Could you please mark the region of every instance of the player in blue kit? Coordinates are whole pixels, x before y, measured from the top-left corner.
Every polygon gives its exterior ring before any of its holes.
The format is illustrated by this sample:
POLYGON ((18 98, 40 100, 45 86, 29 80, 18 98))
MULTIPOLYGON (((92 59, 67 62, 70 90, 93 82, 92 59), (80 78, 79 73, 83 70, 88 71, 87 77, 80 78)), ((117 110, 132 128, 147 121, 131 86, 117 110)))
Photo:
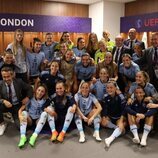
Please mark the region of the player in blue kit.
POLYGON ((122 82, 121 81, 122 85, 124 82, 124 92, 126 92, 127 93, 131 84, 131 83, 135 81, 135 77, 137 72, 141 70, 140 69, 138 65, 134 63, 131 59, 131 56, 128 54, 123 54, 122 57, 122 62, 119 67, 119 78, 122 82))
POLYGON ((56 93, 51 97, 51 101, 50 106, 51 104, 53 108, 54 118, 53 116, 54 120, 53 118, 54 127, 52 131, 52 134, 51 141, 56 141, 63 142, 67 130, 68 130, 72 120, 75 112, 76 110, 76 105, 73 97, 67 94, 65 87, 65 83, 60 81, 56 83, 56 93))
POLYGON ((49 97, 55 93, 55 85, 57 82, 58 81, 64 81, 65 83, 65 80, 63 76, 59 71, 59 63, 56 61, 52 61, 50 66, 50 70, 46 71, 42 71, 38 78, 37 79, 35 83, 35 89, 40 82, 46 84, 46 85, 48 89, 48 95, 49 97))
POLYGON ((51 130, 53 130, 53 126, 52 121, 53 119, 51 115, 52 115, 52 108, 47 106, 51 103, 50 102, 47 98, 47 89, 45 85, 39 85, 35 91, 35 95, 34 96, 27 105, 20 109, 19 113, 20 125, 20 135, 21 133, 20 141, 18 145, 19 148, 25 147, 24 146, 27 140, 26 134, 26 130, 27 126, 31 126, 36 125, 36 126, 35 130, 33 134, 30 138, 29 143, 32 146, 34 146, 38 135, 42 129, 47 119, 50 126, 51 130))
POLYGON ((94 82, 96 83, 91 84, 90 88, 92 92, 93 94, 94 92, 94 94, 100 103, 102 101, 103 97, 106 92, 106 83, 108 82, 109 78, 108 70, 106 68, 102 68, 99 73, 99 77, 101 77, 94 82))
POLYGON ((32 83, 36 82, 35 81, 38 77, 42 69, 42 67, 45 61, 45 56, 44 52, 41 51, 41 40, 37 38, 34 38, 33 41, 33 46, 32 50, 27 50, 26 57, 27 63, 28 65, 30 82, 32 83))
POLYGON ((41 51, 44 52, 45 56, 45 57, 49 63, 50 62, 53 60, 54 60, 54 52, 56 48, 54 47, 56 47, 58 43, 54 41, 53 40, 53 34, 49 32, 47 33, 46 33, 45 37, 45 41, 41 46, 41 51))
POLYGON ((122 93, 118 90, 116 82, 112 81, 109 81, 106 86, 107 94, 104 95, 102 106, 103 109, 101 113, 102 120, 101 121, 101 125, 104 127, 106 127, 114 129, 112 135, 105 139, 105 146, 108 147, 109 147, 112 142, 119 136, 124 132, 125 128, 125 122, 124 111, 126 103, 125 97, 124 97, 122 93))
POLYGON ((137 87, 134 91, 134 98, 135 96, 133 103, 131 105, 127 105, 126 108, 126 110, 128 114, 128 120, 130 127, 130 129, 133 135, 134 135, 133 142, 137 144, 141 143, 140 144, 140 145, 145 146, 147 145, 147 137, 152 128, 154 119, 154 114, 158 111, 154 108, 152 108, 150 109, 147 105, 151 100, 148 102, 145 101, 145 91, 142 86, 137 86, 137 87), (141 140, 141 142, 138 134, 138 128, 142 122, 143 124, 145 121, 143 134, 141 140))
POLYGON ((81 61, 76 64, 75 67, 75 72, 76 78, 75 76, 76 80, 74 86, 75 86, 74 89, 75 92, 77 92, 79 85, 80 84, 82 80, 88 82, 90 82, 93 78, 94 76, 95 78, 96 69, 94 63, 92 61, 92 59, 91 59, 89 54, 88 53, 84 53, 81 58, 81 61))
POLYGON ((94 95, 90 93, 90 87, 88 83, 86 82, 82 82, 80 86, 80 89, 78 93, 76 93, 74 97, 77 105, 77 111, 75 117, 75 122, 78 129, 80 135, 79 142, 81 143, 85 142, 85 135, 83 129, 82 121, 86 122, 89 125, 94 124, 94 132, 93 136, 95 137, 96 141, 101 141, 101 139, 99 135, 100 121, 100 117, 99 115, 102 109, 100 104, 94 95))

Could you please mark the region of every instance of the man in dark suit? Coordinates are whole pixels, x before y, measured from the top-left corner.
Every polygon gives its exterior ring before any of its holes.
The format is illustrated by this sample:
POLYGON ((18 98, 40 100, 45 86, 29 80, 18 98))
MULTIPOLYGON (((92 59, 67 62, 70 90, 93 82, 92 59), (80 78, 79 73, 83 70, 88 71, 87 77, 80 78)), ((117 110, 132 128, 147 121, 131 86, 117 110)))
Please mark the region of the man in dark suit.
POLYGON ((115 41, 115 45, 117 45, 113 48, 112 52, 113 56, 113 59, 118 66, 119 68, 119 66, 122 62, 122 55, 125 54, 130 54, 131 56, 130 52, 131 53, 129 48, 123 44, 123 39, 121 35, 117 35, 119 36, 116 36, 115 41))
POLYGON ((145 49, 145 45, 144 42, 140 41, 141 40, 136 39, 136 35, 137 33, 135 28, 130 28, 132 29, 129 29, 128 35, 129 37, 130 38, 124 41, 124 45, 128 46, 130 48, 132 55, 131 53, 131 57, 134 52, 134 47, 135 43, 140 43, 141 48, 144 49, 145 49))
POLYGON ((152 46, 144 50, 144 54, 143 57, 137 60, 136 63, 140 64, 140 65, 145 63, 147 66, 147 73, 148 73, 150 78, 150 82, 154 85, 157 91, 158 91, 158 32, 154 33, 153 33, 151 37, 151 42, 152 46))
POLYGON ((19 128, 19 125, 18 112, 20 108, 22 110, 28 102, 31 97, 32 99, 33 93, 32 88, 27 84, 20 79, 16 79, 14 75, 14 71, 9 67, 3 67, 1 71, 2 76, 3 80, 1 81, 0 82, 0 135, 3 135, 4 131, 5 131, 6 125, 4 122, 3 115, 4 112, 10 112, 12 115, 15 123, 18 128, 19 128))

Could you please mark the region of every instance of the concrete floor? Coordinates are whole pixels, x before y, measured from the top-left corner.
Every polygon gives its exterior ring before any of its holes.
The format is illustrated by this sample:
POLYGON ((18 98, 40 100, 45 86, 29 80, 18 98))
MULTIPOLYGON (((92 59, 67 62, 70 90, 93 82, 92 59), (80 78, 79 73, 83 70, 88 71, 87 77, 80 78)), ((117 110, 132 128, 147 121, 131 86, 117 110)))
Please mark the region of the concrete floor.
MULTIPOLYGON (((17 147, 17 144, 19 140, 19 133, 13 125, 13 124, 9 123, 9 124, 4 135, 0 137, 0 158, 51 158, 49 157, 58 158, 101 158, 105 157, 110 158, 146 158, 157 158, 158 154, 158 134, 150 135, 148 139, 148 146, 142 148, 132 143, 132 135, 129 133, 119 138, 113 142, 110 148, 105 150, 104 147, 104 141, 100 142, 101 143, 96 142, 92 136, 93 132, 92 128, 86 127, 85 131, 87 141, 86 142, 82 144, 78 143, 78 131, 76 130, 72 131, 72 132, 67 134, 63 143, 52 143, 49 141, 50 135, 42 134, 39 136, 35 148, 31 148, 29 144, 27 144, 25 148, 21 150, 17 147)), ((112 131, 106 129, 102 129, 100 133, 101 133, 101 137, 103 140, 110 135, 112 131)), ((28 136, 31 134, 29 131, 28 136)))

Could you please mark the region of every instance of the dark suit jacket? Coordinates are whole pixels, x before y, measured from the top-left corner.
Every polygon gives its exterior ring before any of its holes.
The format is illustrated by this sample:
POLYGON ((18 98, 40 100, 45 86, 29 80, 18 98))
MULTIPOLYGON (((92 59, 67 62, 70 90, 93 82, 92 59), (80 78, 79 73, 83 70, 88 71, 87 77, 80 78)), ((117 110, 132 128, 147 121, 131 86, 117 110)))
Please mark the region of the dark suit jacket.
MULTIPOLYGON (((144 42, 141 41, 136 39, 134 42, 135 43, 139 43, 143 50, 144 48, 145 50, 145 46, 144 42)), ((129 46, 129 44, 131 40, 129 39, 128 39, 124 41, 124 46, 125 44, 128 48, 129 46)), ((134 52, 134 49, 132 47, 131 52, 132 53, 131 56, 134 52)))
MULTIPOLYGON (((122 62, 122 55, 125 54, 130 54, 131 56, 131 51, 130 50, 127 46, 123 45, 120 51, 121 51, 120 54, 120 55, 117 65, 119 66, 122 62)), ((117 47, 115 46, 112 51, 113 57, 116 50, 117 47)))
MULTIPOLYGON (((26 97, 32 98, 33 96, 33 92, 32 87, 20 79, 13 79, 13 83, 15 90, 16 95, 18 99, 19 103, 26 97)), ((0 104, 1 104, 3 99, 8 100, 9 100, 8 97, 7 92, 7 88, 5 83, 2 79, 2 81, 0 81, 0 104)))
POLYGON ((153 47, 150 47, 144 50, 144 54, 142 58, 139 59, 135 62, 139 65, 141 65, 146 64, 147 66, 147 73, 148 73, 150 78, 150 82, 154 85, 157 90, 158 90, 158 80, 155 75, 154 68, 153 57, 155 52, 153 47))

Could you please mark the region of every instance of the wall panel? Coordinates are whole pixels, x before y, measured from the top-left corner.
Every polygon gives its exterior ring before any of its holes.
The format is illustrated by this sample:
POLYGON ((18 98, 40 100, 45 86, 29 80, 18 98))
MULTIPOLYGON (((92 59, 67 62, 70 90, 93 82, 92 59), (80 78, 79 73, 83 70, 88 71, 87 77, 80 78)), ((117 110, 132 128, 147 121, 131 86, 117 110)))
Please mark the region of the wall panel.
MULTIPOLYGON (((88 10, 88 5, 76 4, 68 3, 64 3, 52 2, 41 0, 0 0, 0 13, 7 13, 24 14, 43 15, 61 16, 65 16, 84 17, 88 17, 89 9, 88 10)), ((9 43, 13 41, 13 32, 0 32, 0 54, 5 49, 8 44, 9 43)), ((39 38, 43 41, 45 36, 45 33, 39 32, 25 32, 25 35, 24 42, 27 47, 29 47, 32 45, 32 41, 34 37, 38 37, 39 38)), ((74 33, 70 35, 75 44, 76 43, 76 39, 81 35, 76 33, 74 33)), ((55 41, 59 41, 60 39, 61 33, 54 32, 54 39, 55 41)), ((82 37, 86 38, 87 39, 88 38, 88 34, 82 34, 82 37)))
POLYGON ((127 3, 125 5, 125 16, 130 16, 134 15, 145 14, 154 12, 158 12, 158 0, 136 0, 138 1, 127 3))

